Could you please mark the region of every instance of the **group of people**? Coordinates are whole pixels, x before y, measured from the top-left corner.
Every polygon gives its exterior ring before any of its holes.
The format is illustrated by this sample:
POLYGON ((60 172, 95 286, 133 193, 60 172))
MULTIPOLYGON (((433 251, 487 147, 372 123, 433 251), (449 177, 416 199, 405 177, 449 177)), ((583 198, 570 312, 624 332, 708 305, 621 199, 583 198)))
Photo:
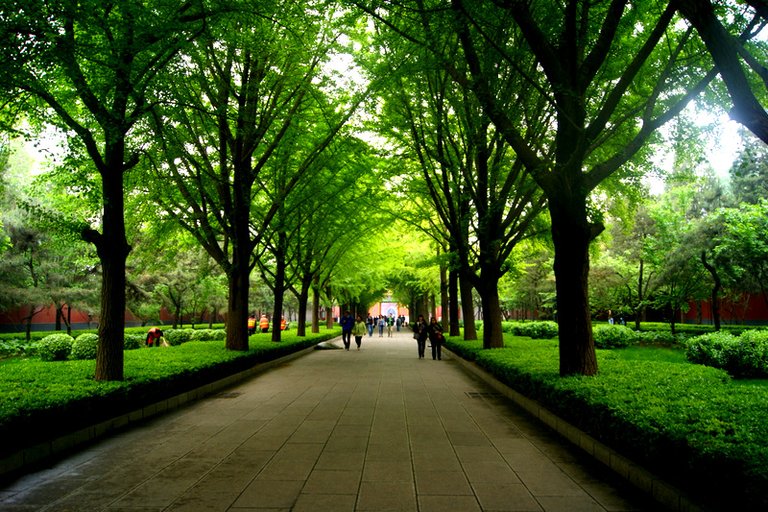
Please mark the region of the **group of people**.
POLYGON ((445 341, 442 325, 438 323, 436 318, 432 317, 427 325, 423 315, 419 315, 417 322, 413 324, 414 338, 417 342, 417 346, 419 359, 423 359, 425 355, 426 344, 427 338, 430 342, 433 360, 442 360, 442 346, 445 341))
POLYGON ((366 328, 369 336, 373 336, 374 329, 378 327, 379 337, 383 337, 385 329, 388 337, 392 337, 393 333, 393 327, 398 332, 400 331, 401 327, 406 325, 406 320, 405 316, 400 316, 396 317, 391 314, 389 316, 383 315, 377 316, 373 316, 369 314, 365 323, 366 328))
MULTIPOLYGON (((349 351, 353 336, 358 351, 360 350, 363 338, 366 332, 372 337, 372 325, 380 325, 380 336, 383 336, 383 329, 388 319, 392 318, 392 325, 396 324, 399 331, 401 317, 395 320, 393 316, 388 317, 382 316, 375 320, 369 314, 367 322, 359 315, 353 316, 349 311, 345 311, 339 321, 342 328, 342 339, 345 350, 349 351), (385 323, 381 324, 383 319, 385 323)), ((426 342, 430 341, 433 360, 442 360, 442 346, 445 341, 442 325, 438 323, 436 318, 432 317, 428 325, 423 315, 419 315, 417 322, 413 326, 413 337, 417 342, 419 360, 425 358, 426 342)))
MULTIPOLYGON (((269 331, 269 327, 270 323, 268 317, 264 314, 262 314, 258 323, 258 327, 262 333, 266 333, 269 331)), ((257 324, 255 315, 251 315, 247 321, 248 334, 251 335, 255 333, 257 324)), ((285 331, 288 327, 286 319, 283 317, 281 318, 280 329, 285 331)))

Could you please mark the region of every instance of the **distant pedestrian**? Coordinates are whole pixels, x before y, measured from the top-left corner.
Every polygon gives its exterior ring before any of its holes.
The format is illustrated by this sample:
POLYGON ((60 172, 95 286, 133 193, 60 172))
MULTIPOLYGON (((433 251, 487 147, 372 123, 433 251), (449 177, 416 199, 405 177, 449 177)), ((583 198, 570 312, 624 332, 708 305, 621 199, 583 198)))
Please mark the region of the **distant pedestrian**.
POLYGON ((393 315, 390 315, 387 319, 387 333, 388 337, 392 337, 394 323, 394 319, 393 315))
POLYGON ((247 321, 248 335, 251 335, 255 333, 256 329, 256 319, 254 315, 250 315, 247 321))
POLYGON ((417 342, 417 346, 419 359, 423 359, 424 357, 426 342, 428 335, 428 327, 424 320, 423 315, 419 315, 417 322, 413 326, 414 338, 417 342))
POLYGON ((372 337, 373 333, 374 325, 375 323, 373 317, 369 314, 367 318, 366 323, 367 328, 369 337, 372 337))
POLYGON ((433 360, 441 360, 441 348, 444 342, 444 337, 442 327, 437 321, 436 317, 432 317, 429 325, 427 329, 431 347, 433 360))
POLYGON ((386 317, 383 315, 381 315, 378 320, 379 337, 383 337, 384 328, 386 324, 386 317))
POLYGON ((344 344, 345 349, 349 350, 350 345, 351 341, 352 332, 355 322, 354 318, 349 311, 346 311, 341 318, 339 322, 342 328, 342 340, 344 344))
POLYGON ((355 338, 355 342, 358 350, 359 351, 361 347, 361 342, 363 337, 367 330, 366 324, 363 321, 360 315, 357 315, 354 325, 352 329, 352 334, 355 338))
POLYGON ((267 333, 269 329, 269 321, 266 315, 262 314, 260 319, 259 326, 261 330, 262 333, 267 333))

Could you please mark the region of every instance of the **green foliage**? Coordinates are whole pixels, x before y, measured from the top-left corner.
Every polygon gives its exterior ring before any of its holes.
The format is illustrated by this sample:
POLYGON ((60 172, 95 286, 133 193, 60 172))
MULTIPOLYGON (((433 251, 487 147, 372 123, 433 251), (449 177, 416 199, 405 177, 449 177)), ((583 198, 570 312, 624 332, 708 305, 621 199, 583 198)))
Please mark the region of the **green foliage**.
POLYGON ((38 343, 37 348, 38 353, 42 361, 62 361, 67 359, 72 349, 74 339, 70 336, 66 334, 53 334, 45 337, 38 343))
POLYGON ((531 322, 513 322, 511 328, 512 335, 521 336, 526 336, 535 339, 549 339, 556 338, 558 334, 558 325, 553 321, 535 321, 531 322))
POLYGON ((193 329, 166 329, 168 330, 163 330, 164 336, 168 343, 173 346, 180 345, 184 343, 189 342, 192 338, 194 331, 193 329))
POLYGON ((190 336, 190 341, 213 341, 224 340, 226 337, 226 331, 222 329, 197 329, 193 330, 190 336))
POLYGON ((702 335, 689 340, 686 345, 686 356, 692 362, 726 370, 735 377, 768 377, 768 331, 745 331, 739 336, 721 332, 702 335))
POLYGON ((594 326, 593 331, 594 340, 596 348, 606 349, 626 347, 637 342, 638 338, 634 330, 628 327, 621 325, 599 324, 594 326))
POLYGON ((124 333, 124 350, 134 350, 142 347, 144 344, 146 338, 145 335, 133 333, 124 333))
POLYGON ((73 342, 70 358, 77 360, 91 359, 95 360, 99 341, 98 334, 86 333, 78 336, 73 342))

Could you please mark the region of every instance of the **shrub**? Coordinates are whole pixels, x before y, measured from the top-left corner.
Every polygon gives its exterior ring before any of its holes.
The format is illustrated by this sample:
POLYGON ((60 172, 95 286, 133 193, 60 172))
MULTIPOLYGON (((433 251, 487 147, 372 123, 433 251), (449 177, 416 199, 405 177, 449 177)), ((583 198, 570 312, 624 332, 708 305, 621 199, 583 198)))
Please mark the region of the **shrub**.
POLYGON ((198 330, 193 330, 189 341, 211 341, 222 340, 226 338, 226 334, 225 330, 221 329, 196 329, 198 330))
POLYGON ((125 333, 124 338, 124 350, 132 350, 137 349, 143 346, 146 338, 146 336, 141 334, 129 333, 125 333))
POLYGON ((44 337, 38 344, 37 350, 42 361, 62 361, 67 359, 72 349, 73 338, 66 334, 54 334, 44 337))
POLYGON ((99 340, 98 334, 89 333, 78 335, 72 345, 70 356, 72 359, 79 360, 95 359, 99 340))
POLYGON ((187 342, 191 340, 194 330, 190 329, 169 329, 163 331, 165 339, 167 340, 170 345, 174 346, 182 344, 187 342))
POLYGON ((688 335, 682 333, 674 334, 668 331, 636 331, 635 334, 637 342, 649 344, 663 344, 670 345, 679 344, 684 345, 689 337, 688 335))
POLYGON ((517 336, 527 336, 533 339, 549 339, 557 337, 558 333, 558 324, 552 321, 535 321, 533 322, 524 322, 514 323, 512 326, 512 333, 517 336))
POLYGON ((768 332, 762 331, 745 331, 738 337, 728 333, 721 332, 702 335, 690 339, 686 345, 686 357, 692 362, 724 369, 735 377, 759 377, 768 376, 768 332))
POLYGON ((638 340, 635 331, 628 327, 621 325, 604 325, 600 324, 595 326, 593 330, 594 339, 596 348, 607 349, 625 347, 635 343, 638 340))

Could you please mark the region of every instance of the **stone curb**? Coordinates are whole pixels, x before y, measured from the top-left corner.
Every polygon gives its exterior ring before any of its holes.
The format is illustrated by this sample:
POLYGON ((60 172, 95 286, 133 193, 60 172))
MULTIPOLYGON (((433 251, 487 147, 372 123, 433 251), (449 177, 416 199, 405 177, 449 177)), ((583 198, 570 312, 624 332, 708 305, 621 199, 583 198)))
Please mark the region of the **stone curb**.
POLYGON ((659 477, 560 418, 534 400, 528 398, 504 384, 473 362, 467 361, 444 347, 443 350, 449 352, 458 363, 468 372, 476 376, 566 439, 612 470, 621 477, 643 492, 651 496, 658 502, 674 512, 703 512, 705 509, 695 503, 688 494, 664 481, 659 477))
POLYGON ((315 349, 315 344, 309 347, 277 359, 258 364, 246 370, 169 398, 68 434, 53 438, 18 451, 0 459, 0 479, 20 473, 26 468, 39 464, 57 455, 92 442, 127 426, 179 408, 184 405, 214 394, 267 370, 307 354, 315 349))

